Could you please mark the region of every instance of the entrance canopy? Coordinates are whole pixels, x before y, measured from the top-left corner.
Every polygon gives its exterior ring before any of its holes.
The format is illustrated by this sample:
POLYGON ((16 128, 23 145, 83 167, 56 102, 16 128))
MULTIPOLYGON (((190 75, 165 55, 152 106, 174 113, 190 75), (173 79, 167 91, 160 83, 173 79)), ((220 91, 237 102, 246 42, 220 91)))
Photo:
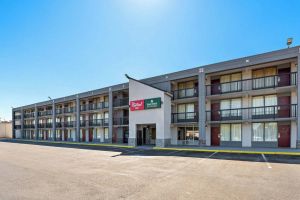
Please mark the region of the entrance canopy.
POLYGON ((171 136, 170 130, 171 118, 171 94, 158 88, 152 87, 152 86, 131 78, 127 76, 129 79, 129 99, 130 103, 129 116, 129 136, 128 145, 136 146, 138 141, 137 140, 138 128, 141 125, 145 125, 150 124, 156 127, 156 137, 155 142, 156 146, 162 147, 166 145, 170 144, 171 136))

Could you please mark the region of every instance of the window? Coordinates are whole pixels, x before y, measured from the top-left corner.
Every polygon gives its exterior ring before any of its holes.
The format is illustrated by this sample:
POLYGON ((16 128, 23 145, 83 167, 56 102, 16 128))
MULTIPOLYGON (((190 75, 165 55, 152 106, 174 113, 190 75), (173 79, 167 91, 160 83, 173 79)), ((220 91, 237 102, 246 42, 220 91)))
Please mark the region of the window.
POLYGON ((230 141, 230 124, 222 124, 221 127, 221 141, 230 141))
POLYGON ((276 142, 277 140, 277 123, 275 122, 272 122, 268 123, 253 123, 252 125, 253 137, 253 141, 262 142, 264 141, 269 142, 276 142))
POLYGON ((221 131, 221 141, 236 141, 240 142, 241 140, 241 124, 221 124, 220 133, 221 131))
POLYGON ((277 81, 275 81, 275 76, 277 72, 276 68, 274 67, 268 67, 270 68, 261 69, 253 71, 252 75, 254 79, 253 80, 253 86, 255 89, 259 88, 270 87, 274 87, 277 83, 277 81))
POLYGON ((241 109, 242 100, 240 99, 229 99, 227 100, 222 100, 220 104, 221 111, 221 115, 224 119, 224 117, 229 117, 233 116, 238 117, 236 116, 241 116, 241 109))
POLYGON ((242 79, 242 74, 240 73, 234 73, 236 74, 225 75, 221 76, 220 79, 221 87, 221 91, 224 93, 228 92, 241 90, 241 84, 240 80, 242 79))
POLYGON ((194 119, 195 117, 195 104, 191 104, 193 103, 189 104, 179 104, 177 107, 178 115, 178 119, 194 119))
POLYGON ((252 115, 269 115, 276 114, 277 112, 277 96, 275 95, 269 95, 267 96, 257 96, 252 98, 252 101, 253 111, 252 115))
POLYGON ((104 135, 105 139, 108 139, 109 137, 109 132, 108 128, 104 128, 104 135))
POLYGON ((277 123, 266 123, 265 126, 265 141, 269 141, 271 142, 275 141, 276 143, 277 139, 277 123))
POLYGON ((177 137, 179 145, 180 144, 196 145, 198 144, 199 136, 199 131, 198 127, 179 127, 178 130, 178 137, 177 137))

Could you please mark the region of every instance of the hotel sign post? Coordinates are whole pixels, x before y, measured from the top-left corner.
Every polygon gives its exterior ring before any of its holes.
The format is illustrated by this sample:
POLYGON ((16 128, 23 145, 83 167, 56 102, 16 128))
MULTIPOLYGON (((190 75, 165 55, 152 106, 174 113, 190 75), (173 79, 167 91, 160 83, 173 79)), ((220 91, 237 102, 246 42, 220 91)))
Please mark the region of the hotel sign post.
POLYGON ((161 98, 159 97, 157 98, 146 99, 140 100, 130 101, 130 111, 145 110, 150 109, 161 108, 161 103, 162 105, 161 98))

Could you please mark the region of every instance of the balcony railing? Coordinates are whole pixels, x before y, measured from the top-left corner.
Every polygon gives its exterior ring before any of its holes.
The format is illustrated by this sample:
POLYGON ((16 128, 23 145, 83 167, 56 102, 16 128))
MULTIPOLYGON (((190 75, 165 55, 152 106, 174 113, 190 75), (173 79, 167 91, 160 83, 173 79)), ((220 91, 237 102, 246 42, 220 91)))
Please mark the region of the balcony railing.
POLYGON ((89 126, 108 126, 109 122, 108 118, 104 119, 93 119, 89 120, 89 126))
MULTIPOLYGON (((15 124, 14 129, 21 129, 21 125, 16 125, 15 124)), ((25 125, 24 124, 24 126, 25 126, 25 125)))
POLYGON ((114 118, 113 121, 113 125, 128 125, 129 123, 129 118, 127 117, 123 117, 119 118, 114 118))
POLYGON ((75 110, 75 107, 65 107, 64 109, 64 113, 71 113, 75 112, 76 108, 75 110))
POLYGON ((59 128, 63 127, 63 122, 56 122, 56 127, 59 128))
POLYGON ((209 121, 218 121, 239 120, 260 119, 266 119, 287 118, 293 118, 297 117, 297 107, 296 103, 291 105, 279 105, 273 106, 255 107, 243 108, 231 109, 227 109, 211 111, 206 111, 206 120, 209 121))
POLYGON ((268 76, 264 77, 248 79, 241 80, 228 82, 209 85, 206 85, 206 94, 207 96, 212 95, 223 94, 235 92, 254 90, 282 87, 286 86, 297 85, 297 72, 293 72, 291 73, 281 74, 272 76, 268 76))
POLYGON ((172 113, 172 123, 177 123, 194 122, 198 122, 198 113, 196 112, 184 112, 180 113, 172 113))
POLYGON ((26 129, 35 128, 35 125, 33 124, 25 124, 22 126, 26 129))
POLYGON ((55 114, 62 114, 63 112, 63 108, 57 108, 55 112, 57 113, 55 114))
POLYGON ((74 121, 66 121, 68 122, 64 122, 64 127, 75 127, 76 126, 76 122, 74 121))
POLYGON ((86 120, 80 120, 80 127, 85 127, 87 123, 86 124, 86 120))
POLYGON ((52 128, 52 123, 40 123, 42 124, 38 124, 38 128, 52 128))
POLYGON ((16 115, 15 114, 14 119, 18 119, 16 120, 21 119, 21 115, 16 115))
POLYGON ((176 99, 182 99, 187 98, 198 97, 198 89, 197 87, 195 88, 191 88, 176 90, 171 93, 173 93, 173 97, 174 101, 176 99))
POLYGON ((113 105, 115 107, 128 106, 129 104, 129 98, 121 98, 123 99, 118 99, 114 100, 113 105))
POLYGON ((47 116, 52 115, 52 110, 47 110, 45 111, 40 111, 38 112, 38 116, 47 116))
POLYGON ((26 113, 24 114, 24 118, 34 118, 35 116, 34 112, 30 113, 26 113))
POLYGON ((98 103, 88 104, 88 109, 91 110, 96 110, 101 109, 108 108, 109 104, 108 102, 102 102, 98 103))

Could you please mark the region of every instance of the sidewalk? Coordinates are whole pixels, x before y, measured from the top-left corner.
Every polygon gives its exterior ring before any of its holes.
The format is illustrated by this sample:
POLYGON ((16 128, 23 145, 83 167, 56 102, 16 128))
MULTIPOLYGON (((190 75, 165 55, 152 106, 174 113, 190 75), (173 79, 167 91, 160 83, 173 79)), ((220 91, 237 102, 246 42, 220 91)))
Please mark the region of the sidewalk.
POLYGON ((300 156, 300 149, 282 148, 247 148, 227 147, 207 147, 187 146, 179 146, 171 145, 163 148, 161 147, 155 147, 152 149, 161 150, 173 150, 182 151, 203 152, 211 152, 228 153, 249 154, 257 154, 278 155, 293 155, 300 156))

